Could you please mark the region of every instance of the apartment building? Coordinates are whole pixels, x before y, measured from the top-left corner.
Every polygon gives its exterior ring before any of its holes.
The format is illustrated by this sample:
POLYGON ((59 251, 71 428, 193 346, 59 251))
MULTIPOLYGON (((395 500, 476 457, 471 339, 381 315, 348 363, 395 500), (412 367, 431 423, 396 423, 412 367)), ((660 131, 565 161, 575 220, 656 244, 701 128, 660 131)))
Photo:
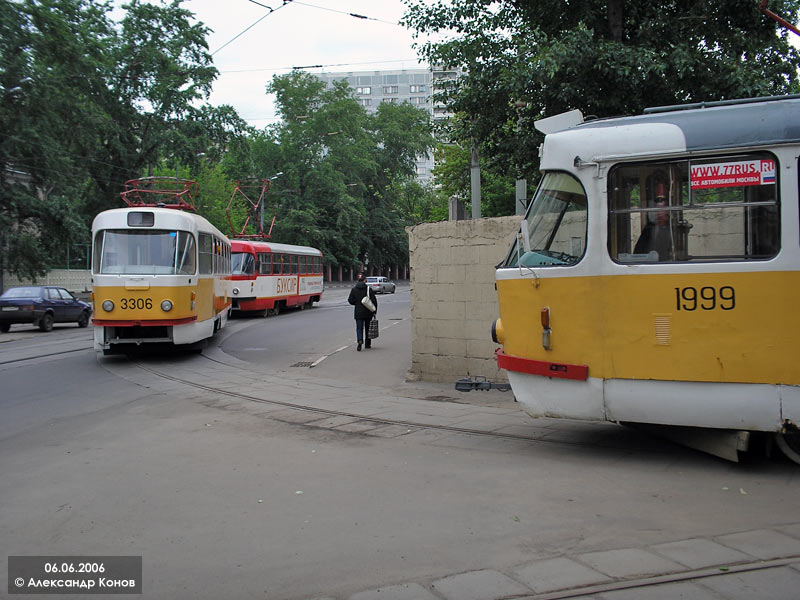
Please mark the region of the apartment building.
MULTIPOLYGON (((427 110, 433 119, 449 118, 449 114, 443 104, 433 102, 432 97, 438 83, 444 79, 451 79, 458 76, 458 72, 454 70, 421 68, 415 69, 360 71, 317 73, 316 76, 324 81, 330 88, 334 81, 346 80, 360 104, 370 113, 374 113, 382 102, 400 103, 407 102, 414 106, 427 110)), ((422 181, 430 179, 433 166, 433 155, 418 157, 416 167, 417 177, 422 181)))

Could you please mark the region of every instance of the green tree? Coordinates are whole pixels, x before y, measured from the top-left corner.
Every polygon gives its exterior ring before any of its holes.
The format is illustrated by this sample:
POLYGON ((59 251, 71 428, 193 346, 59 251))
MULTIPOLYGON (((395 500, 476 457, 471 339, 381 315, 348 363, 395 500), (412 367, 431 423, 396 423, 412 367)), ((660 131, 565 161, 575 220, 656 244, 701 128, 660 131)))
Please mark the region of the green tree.
POLYGON ((415 157, 426 152, 432 142, 427 114, 409 105, 384 105, 373 115, 368 115, 355 99, 350 88, 341 81, 328 90, 318 78, 301 71, 284 76, 276 76, 267 90, 275 94, 282 122, 254 140, 250 152, 241 154, 239 163, 264 173, 283 172, 270 194, 277 208, 277 220, 273 236, 276 241, 316 246, 321 249, 331 264, 348 266, 368 263, 379 267, 405 263, 408 251, 404 227, 408 222, 402 207, 407 183, 415 178, 415 157))
MULTIPOLYGON (((760 14, 756 0, 673 0, 669 2, 616 0, 575 3, 534 0, 435 2, 404 0, 408 8, 403 21, 417 34, 447 33, 448 40, 420 43, 419 50, 430 63, 464 68, 464 75, 452 82, 444 92, 458 117, 452 124, 451 136, 468 148, 476 141, 486 162, 508 175, 534 177, 538 165, 537 149, 542 137, 533 128, 533 120, 577 108, 588 115, 607 116, 635 113, 652 106, 798 92, 799 54, 788 42, 788 33, 760 14)), ((800 3, 796 0, 773 1, 770 7, 792 22, 797 22, 800 3)))
MULTIPOLYGON (((470 179, 471 157, 471 149, 464 148, 457 144, 443 144, 436 148, 435 156, 434 179, 437 185, 436 192, 439 198, 439 203, 447 207, 449 198, 455 196, 463 202, 469 214, 471 203, 471 183, 470 179)), ((498 172, 498 164, 490 162, 487 167, 481 170, 481 215, 488 217, 501 216, 515 213, 515 183, 512 178, 502 172, 498 172)))
POLYGON ((155 4, 134 0, 125 6, 123 19, 117 24, 110 19, 111 3, 86 0, 22 0, 0 3, 0 177, 0 281, 3 267, 24 276, 35 276, 54 263, 62 264, 66 245, 87 246, 91 221, 100 210, 118 206, 124 181, 147 174, 161 162, 170 161, 173 170, 182 165, 198 167, 198 153, 215 162, 247 132, 245 124, 231 108, 203 105, 216 75, 205 41, 207 27, 191 22, 191 13, 181 7, 179 1, 155 4))

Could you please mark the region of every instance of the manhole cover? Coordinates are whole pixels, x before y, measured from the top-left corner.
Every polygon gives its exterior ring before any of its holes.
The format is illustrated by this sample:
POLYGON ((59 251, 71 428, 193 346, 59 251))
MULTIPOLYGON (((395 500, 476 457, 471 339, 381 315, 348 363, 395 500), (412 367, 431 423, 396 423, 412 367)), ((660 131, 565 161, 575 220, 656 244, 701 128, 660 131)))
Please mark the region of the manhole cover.
POLYGON ((298 362, 292 365, 290 366, 292 367, 311 367, 312 363, 313 362, 298 362))

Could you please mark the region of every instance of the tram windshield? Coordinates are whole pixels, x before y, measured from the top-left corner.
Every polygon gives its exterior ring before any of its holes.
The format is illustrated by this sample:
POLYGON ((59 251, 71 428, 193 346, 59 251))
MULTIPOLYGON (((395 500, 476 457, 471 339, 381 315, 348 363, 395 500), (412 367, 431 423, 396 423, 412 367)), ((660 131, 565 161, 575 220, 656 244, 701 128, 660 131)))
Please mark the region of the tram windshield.
POLYGON ((586 195, 580 182, 570 174, 562 172, 547 172, 544 176, 532 200, 526 217, 527 231, 521 231, 503 266, 510 267, 522 266, 533 267, 573 265, 580 261, 585 251, 587 231, 588 215, 586 195), (522 239, 521 235, 528 235, 528 240, 522 239))
POLYGON ((195 240, 191 233, 183 231, 149 230, 145 231, 135 230, 106 230, 98 232, 95 238, 94 259, 94 272, 105 274, 152 275, 195 274, 197 262, 195 240))
POLYGON ((232 262, 232 275, 253 275, 255 272, 255 259, 252 254, 244 252, 233 252, 231 256, 232 262))

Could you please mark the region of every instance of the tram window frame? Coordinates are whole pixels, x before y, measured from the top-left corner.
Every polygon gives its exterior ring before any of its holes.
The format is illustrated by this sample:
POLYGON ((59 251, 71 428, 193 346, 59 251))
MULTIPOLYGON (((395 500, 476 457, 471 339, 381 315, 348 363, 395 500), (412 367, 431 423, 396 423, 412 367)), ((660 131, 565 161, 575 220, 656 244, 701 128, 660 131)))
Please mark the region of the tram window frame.
POLYGON ((270 275, 272 271, 271 255, 266 252, 257 252, 257 268, 256 270, 259 275, 270 275))
POLYGON ((295 275, 299 274, 298 273, 298 256, 296 255, 287 255, 289 256, 290 264, 290 274, 295 275))
POLYGON ((572 267, 581 262, 585 255, 589 240, 589 205, 588 194, 579 179, 573 174, 566 171, 551 170, 544 173, 530 202, 525 218, 528 228, 526 232, 520 230, 502 266, 506 268, 531 268, 572 267), (522 235, 527 235, 530 241, 530 252, 518 247, 522 241, 522 235), (565 244, 569 244, 569 252, 575 252, 577 247, 577 254, 568 253, 565 244), (575 216, 578 213, 583 213, 576 220, 575 216), (569 219, 565 218, 568 214, 573 216, 569 219), (568 234, 569 240, 565 239, 565 233, 568 234), (577 232, 581 235, 570 235, 577 232), (575 206, 579 210, 571 210, 575 206), (576 223, 581 230, 575 228, 576 223))
POLYGON ((779 168, 778 159, 768 151, 697 157, 684 157, 654 161, 618 163, 609 170, 607 181, 608 202, 607 221, 607 250, 611 259, 618 264, 643 264, 728 262, 746 260, 770 260, 780 252, 781 242, 779 168), (765 169, 764 175, 751 169, 765 169))
POLYGON ((214 263, 213 258, 213 235, 199 231, 198 240, 198 259, 199 274, 204 275, 213 274, 214 263))

